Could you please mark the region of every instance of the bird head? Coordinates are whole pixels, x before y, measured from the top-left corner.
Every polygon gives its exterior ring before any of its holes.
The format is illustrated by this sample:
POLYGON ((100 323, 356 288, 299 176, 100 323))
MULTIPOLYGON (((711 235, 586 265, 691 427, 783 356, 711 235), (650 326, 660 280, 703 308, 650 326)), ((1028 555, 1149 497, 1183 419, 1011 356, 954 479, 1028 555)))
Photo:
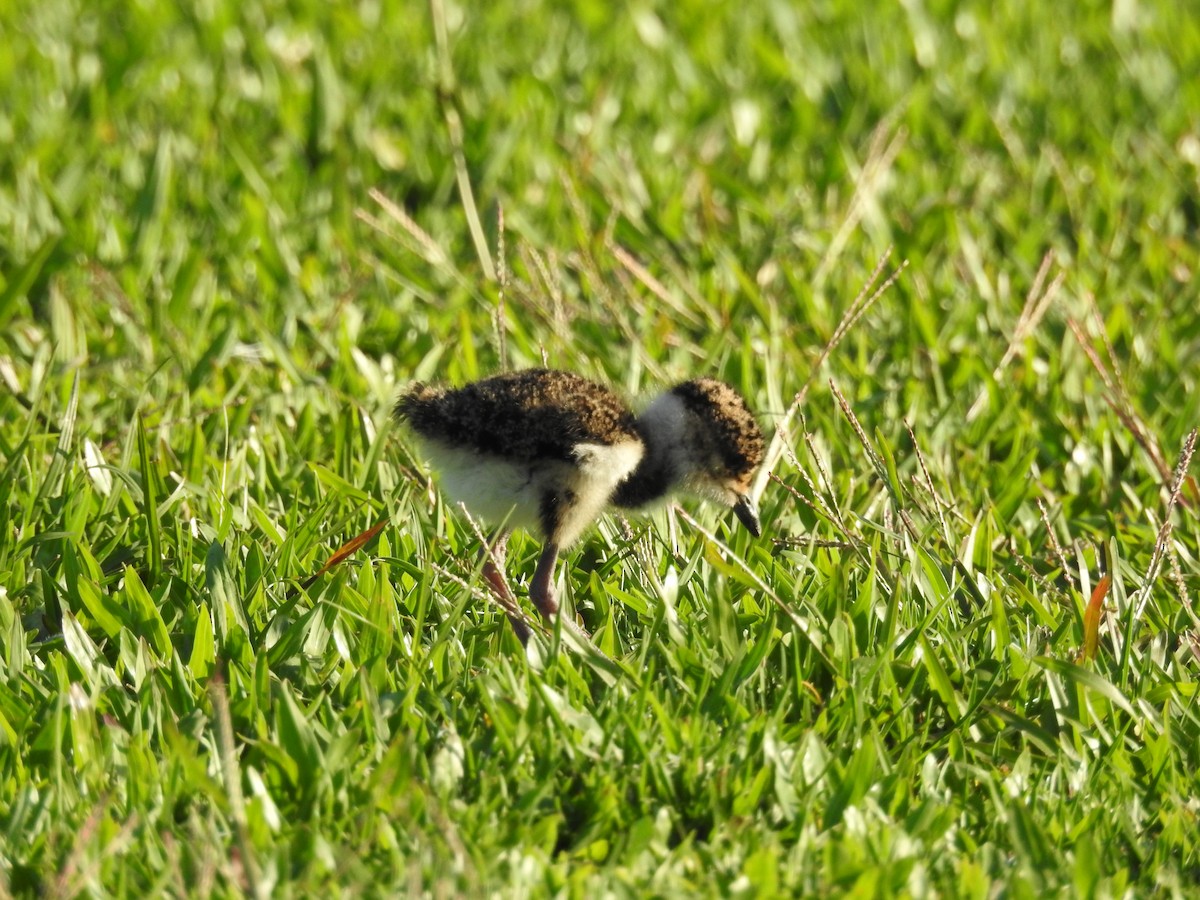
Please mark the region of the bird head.
POLYGON ((727 384, 710 378, 700 378, 678 384, 659 398, 641 418, 664 445, 661 452, 670 459, 672 478, 680 489, 731 508, 750 533, 757 537, 762 533, 757 508, 752 495, 752 481, 763 459, 765 446, 762 431, 740 394, 727 384))

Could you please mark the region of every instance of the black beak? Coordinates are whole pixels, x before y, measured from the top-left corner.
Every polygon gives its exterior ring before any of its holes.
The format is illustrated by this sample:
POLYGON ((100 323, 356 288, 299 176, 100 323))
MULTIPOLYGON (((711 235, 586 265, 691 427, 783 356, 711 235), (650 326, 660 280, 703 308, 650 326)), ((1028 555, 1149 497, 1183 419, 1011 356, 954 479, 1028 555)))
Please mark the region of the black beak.
POLYGON ((748 531, 756 538, 761 536, 761 530, 757 507, 753 499, 748 495, 740 495, 733 507, 735 514, 748 531))

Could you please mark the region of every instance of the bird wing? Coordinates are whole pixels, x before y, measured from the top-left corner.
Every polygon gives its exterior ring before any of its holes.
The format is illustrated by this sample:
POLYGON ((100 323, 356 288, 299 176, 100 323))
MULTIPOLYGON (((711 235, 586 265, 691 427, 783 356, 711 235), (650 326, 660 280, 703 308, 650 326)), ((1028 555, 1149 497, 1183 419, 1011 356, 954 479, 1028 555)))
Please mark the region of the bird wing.
POLYGON ((539 369, 502 374, 449 390, 416 385, 398 401, 396 415, 407 420, 420 436, 491 455, 518 460, 549 459, 577 462, 576 448, 581 442, 609 445, 640 439, 634 416, 617 395, 603 386, 571 373, 539 369))

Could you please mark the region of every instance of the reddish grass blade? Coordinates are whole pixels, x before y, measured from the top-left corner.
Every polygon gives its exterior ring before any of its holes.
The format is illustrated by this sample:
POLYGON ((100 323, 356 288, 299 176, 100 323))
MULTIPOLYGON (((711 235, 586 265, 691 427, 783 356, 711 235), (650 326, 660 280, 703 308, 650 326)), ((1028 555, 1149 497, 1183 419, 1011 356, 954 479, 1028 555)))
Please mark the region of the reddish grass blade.
POLYGON ((1084 641, 1081 655, 1083 660, 1089 661, 1094 659, 1098 649, 1099 631, 1103 602, 1108 592, 1111 582, 1110 576, 1106 575, 1101 578, 1093 591, 1089 602, 1084 613, 1084 641))
POLYGON ((303 586, 306 589, 319 577, 338 565, 360 549, 379 533, 390 519, 385 518, 378 522, 369 529, 354 537, 335 552, 320 570, 304 581, 303 586))

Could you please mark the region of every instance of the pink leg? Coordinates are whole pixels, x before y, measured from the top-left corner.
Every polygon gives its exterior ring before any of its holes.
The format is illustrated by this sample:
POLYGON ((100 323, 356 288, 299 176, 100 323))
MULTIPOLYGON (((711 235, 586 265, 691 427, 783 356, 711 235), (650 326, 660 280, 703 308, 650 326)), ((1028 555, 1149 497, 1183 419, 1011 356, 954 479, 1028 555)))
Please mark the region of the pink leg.
POLYGON ((516 635, 522 644, 526 644, 531 632, 527 624, 517 616, 518 605, 507 585, 503 571, 505 562, 508 532, 502 531, 492 540, 490 548, 485 548, 483 552, 485 556, 482 573, 492 590, 508 613, 508 617, 516 635))
POLYGON ((530 598, 545 619, 552 622, 558 613, 558 604, 555 598, 553 589, 554 571, 558 554, 558 547, 553 543, 547 543, 544 547, 538 562, 533 579, 530 586, 530 598))

